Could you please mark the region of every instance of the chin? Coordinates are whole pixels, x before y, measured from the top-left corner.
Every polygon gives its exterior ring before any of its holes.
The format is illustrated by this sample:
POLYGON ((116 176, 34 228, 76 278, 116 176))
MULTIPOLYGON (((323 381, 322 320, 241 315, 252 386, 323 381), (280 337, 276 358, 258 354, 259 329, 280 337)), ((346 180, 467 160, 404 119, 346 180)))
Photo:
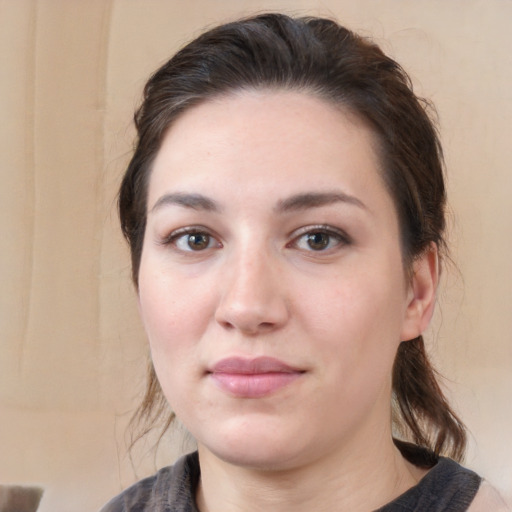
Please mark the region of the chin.
POLYGON ((202 450, 206 450, 223 461, 230 464, 251 469, 270 471, 286 470, 293 466, 301 459, 302 451, 296 442, 289 441, 299 437, 282 431, 279 435, 275 428, 257 428, 252 425, 250 429, 246 427, 237 431, 226 429, 223 435, 213 437, 211 431, 205 442, 199 444, 202 450))
POLYGON ((218 452, 213 452, 215 456, 227 463, 236 466, 254 470, 267 471, 280 471, 289 469, 294 466, 294 457, 282 450, 270 449, 262 449, 261 445, 249 448, 245 447, 235 450, 221 450, 218 452))

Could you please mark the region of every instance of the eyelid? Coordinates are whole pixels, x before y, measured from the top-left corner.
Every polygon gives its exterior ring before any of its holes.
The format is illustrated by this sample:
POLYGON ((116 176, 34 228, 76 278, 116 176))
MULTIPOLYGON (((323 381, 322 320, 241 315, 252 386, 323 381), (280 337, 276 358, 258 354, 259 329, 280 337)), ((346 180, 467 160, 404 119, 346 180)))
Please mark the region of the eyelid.
MULTIPOLYGON (((218 247, 222 247, 222 243, 219 236, 210 229, 204 226, 198 225, 194 225, 190 226, 187 226, 173 230, 167 235, 162 237, 158 241, 159 245, 163 245, 164 246, 172 244, 179 238, 188 234, 204 234, 209 236, 217 241, 218 247)), ((190 252, 195 252, 191 250, 190 252)))
MULTIPOLYGON (((348 245, 352 243, 352 238, 343 230, 339 228, 334 227, 330 225, 322 224, 312 225, 302 227, 295 231, 290 235, 292 239, 286 246, 289 247, 296 245, 298 241, 305 235, 312 233, 320 232, 337 238, 341 245, 348 245)), ((317 252, 323 252, 322 250, 317 252)))

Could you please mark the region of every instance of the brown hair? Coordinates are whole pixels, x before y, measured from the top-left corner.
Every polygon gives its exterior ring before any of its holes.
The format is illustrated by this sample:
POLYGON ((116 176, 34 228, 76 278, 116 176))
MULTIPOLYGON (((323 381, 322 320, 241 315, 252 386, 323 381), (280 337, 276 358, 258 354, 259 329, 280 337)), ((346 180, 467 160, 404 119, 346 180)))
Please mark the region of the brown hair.
MULTIPOLYGON (((166 132, 179 115, 189 108, 213 97, 244 89, 277 89, 303 91, 355 113, 372 128, 378 140, 384 179, 398 212, 404 267, 409 272, 413 261, 434 243, 443 251, 445 247, 443 236, 445 225, 445 195, 442 152, 435 128, 429 116, 429 103, 415 96, 409 78, 400 65, 383 53, 377 45, 330 20, 310 17, 294 19, 282 14, 264 14, 212 28, 184 47, 151 77, 145 87, 143 101, 135 116, 138 138, 134 154, 123 179, 119 196, 119 207, 122 230, 130 245, 134 284, 138 285, 138 275, 146 221, 147 186, 152 164, 166 132)), ((393 418, 395 430, 405 439, 460 460, 464 453, 466 438, 464 427, 449 406, 438 384, 421 336, 413 340, 402 342, 397 353, 393 370, 393 418)), ((145 434, 158 419, 164 419, 164 431, 172 421, 151 363, 146 394, 134 418, 135 422, 145 426, 145 434)))

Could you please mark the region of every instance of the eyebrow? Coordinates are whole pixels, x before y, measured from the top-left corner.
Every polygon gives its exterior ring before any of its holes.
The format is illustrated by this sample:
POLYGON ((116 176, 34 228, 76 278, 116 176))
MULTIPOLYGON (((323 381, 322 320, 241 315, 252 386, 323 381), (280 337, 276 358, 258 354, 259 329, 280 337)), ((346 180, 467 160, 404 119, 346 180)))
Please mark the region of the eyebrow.
POLYGON ((200 210, 212 212, 220 212, 221 209, 217 202, 203 195, 192 193, 193 194, 185 193, 170 193, 162 196, 158 199, 151 209, 151 213, 165 206, 172 205, 176 205, 196 210, 200 210))
MULTIPOLYGON (((274 209, 276 213, 283 213, 320 207, 340 202, 350 204, 366 210, 369 210, 364 203, 357 198, 348 194, 341 192, 313 192, 293 195, 288 198, 279 201, 274 209)), ((193 193, 182 193, 178 192, 162 195, 156 202, 151 209, 151 213, 167 205, 176 205, 191 209, 219 213, 222 209, 216 201, 201 194, 193 193)))
POLYGON ((291 211, 303 210, 307 209, 320 207, 340 202, 350 204, 366 210, 368 210, 367 206, 362 201, 355 197, 345 193, 336 191, 338 192, 323 192, 307 193, 294 195, 286 199, 279 201, 275 209, 279 213, 283 213, 291 211))

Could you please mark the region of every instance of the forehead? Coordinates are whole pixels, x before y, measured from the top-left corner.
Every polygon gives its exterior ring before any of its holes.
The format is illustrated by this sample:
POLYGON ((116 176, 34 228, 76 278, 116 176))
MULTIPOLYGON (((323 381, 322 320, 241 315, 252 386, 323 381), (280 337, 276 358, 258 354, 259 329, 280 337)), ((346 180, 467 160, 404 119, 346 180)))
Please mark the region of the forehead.
POLYGON ((302 192, 309 188, 324 189, 339 185, 349 193, 355 193, 373 183, 374 187, 382 188, 381 170, 374 133, 356 116, 324 100, 305 93, 288 91, 244 91, 209 100, 186 111, 168 130, 154 163, 149 188, 149 207, 165 189, 176 188, 194 192, 197 188, 213 190, 226 186, 255 192, 259 187, 280 187, 282 194, 302 192))

